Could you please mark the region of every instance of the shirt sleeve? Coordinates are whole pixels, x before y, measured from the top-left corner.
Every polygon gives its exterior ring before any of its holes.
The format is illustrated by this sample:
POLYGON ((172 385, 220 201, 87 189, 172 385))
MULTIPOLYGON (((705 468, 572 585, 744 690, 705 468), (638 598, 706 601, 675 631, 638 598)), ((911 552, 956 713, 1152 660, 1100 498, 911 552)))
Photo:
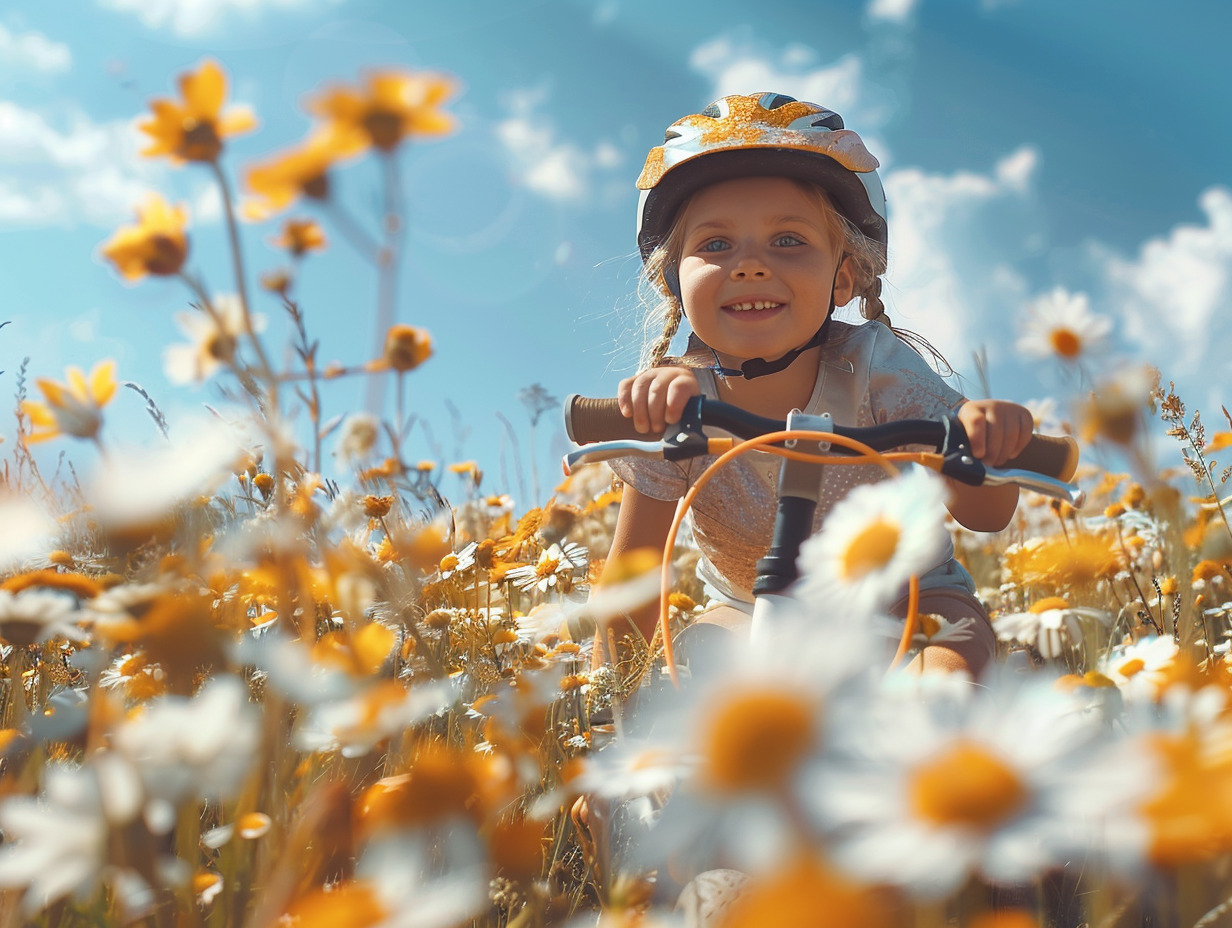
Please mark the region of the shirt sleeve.
POLYGON ((916 351, 879 323, 880 328, 873 349, 869 373, 869 402, 874 421, 878 424, 907 418, 931 418, 951 413, 965 401, 965 397, 945 382, 916 351))
POLYGON ((643 495, 653 499, 671 501, 678 500, 687 492, 690 482, 689 461, 680 462, 634 457, 624 457, 607 461, 609 467, 623 482, 643 495))

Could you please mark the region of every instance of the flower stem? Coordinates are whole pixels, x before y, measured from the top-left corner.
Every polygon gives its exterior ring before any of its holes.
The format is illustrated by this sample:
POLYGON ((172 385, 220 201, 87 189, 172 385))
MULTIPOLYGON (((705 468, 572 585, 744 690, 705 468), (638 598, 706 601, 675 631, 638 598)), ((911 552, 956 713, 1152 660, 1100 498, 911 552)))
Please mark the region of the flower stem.
MULTIPOLYGON (((401 183, 396 156, 391 153, 382 157, 384 172, 385 215, 383 224, 384 238, 382 247, 378 250, 378 300, 373 352, 373 358, 381 356, 386 334, 394 320, 396 306, 397 270, 400 259, 403 227, 401 183)), ((364 406, 370 413, 380 415, 383 381, 375 372, 368 381, 364 406)))
POLYGON ((253 345, 259 364, 262 377, 265 381, 270 395, 270 407, 277 409, 277 382, 262 343, 258 337, 253 325, 248 296, 246 277, 237 221, 234 214, 230 186, 219 163, 215 160, 210 163, 220 188, 224 209, 237 290, 242 310, 245 330, 253 345))

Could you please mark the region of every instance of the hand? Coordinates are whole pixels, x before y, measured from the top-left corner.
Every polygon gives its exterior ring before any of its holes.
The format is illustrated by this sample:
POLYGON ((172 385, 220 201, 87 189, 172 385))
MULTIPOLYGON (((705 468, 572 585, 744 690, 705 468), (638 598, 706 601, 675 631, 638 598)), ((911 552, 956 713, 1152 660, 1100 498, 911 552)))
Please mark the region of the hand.
POLYGON ((696 376, 689 368, 668 366, 650 369, 620 382, 617 393, 618 404, 622 415, 632 419, 638 432, 662 433, 668 425, 679 421, 687 401, 701 392, 696 376))
POLYGON ((965 402, 957 411, 957 417, 966 430, 974 456, 991 466, 1000 466, 1024 450, 1034 431, 1034 418, 1028 409, 1015 403, 998 400, 979 400, 965 402))

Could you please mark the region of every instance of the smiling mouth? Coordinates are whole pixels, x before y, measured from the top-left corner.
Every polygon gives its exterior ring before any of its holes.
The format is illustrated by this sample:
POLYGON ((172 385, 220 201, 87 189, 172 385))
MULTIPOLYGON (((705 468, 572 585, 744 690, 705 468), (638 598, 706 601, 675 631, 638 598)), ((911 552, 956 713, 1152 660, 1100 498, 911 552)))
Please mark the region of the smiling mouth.
POLYGON ((783 306, 783 303, 772 301, 758 301, 747 301, 728 304, 723 307, 724 309, 739 312, 759 311, 766 310, 777 309, 783 306))

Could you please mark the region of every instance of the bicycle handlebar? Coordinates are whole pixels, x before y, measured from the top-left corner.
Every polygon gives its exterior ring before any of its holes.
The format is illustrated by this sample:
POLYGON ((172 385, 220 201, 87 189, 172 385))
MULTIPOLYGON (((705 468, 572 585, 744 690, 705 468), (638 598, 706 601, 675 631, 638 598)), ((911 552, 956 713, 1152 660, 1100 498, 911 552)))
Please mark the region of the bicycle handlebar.
MULTIPOLYGON (((903 420, 866 427, 832 426, 832 434, 858 441, 878 452, 909 445, 931 446, 944 456, 941 473, 970 485, 1014 485, 1079 506, 1084 502, 1084 492, 1071 483, 1078 463, 1078 447, 1073 438, 1033 435, 1023 451, 1000 467, 986 466, 971 455, 967 438, 956 416, 933 419, 903 420)), ((690 399, 681 422, 669 426, 661 439, 650 440, 620 413, 616 398, 588 398, 572 394, 565 402, 566 431, 573 441, 586 447, 565 457, 566 474, 576 465, 633 454, 677 459, 718 452, 702 430, 703 426, 718 427, 744 439, 784 430, 786 422, 758 416, 734 406, 700 396, 690 399)))
MULTIPOLYGON (((636 430, 632 420, 621 415, 616 398, 589 398, 574 394, 565 403, 565 423, 568 437, 577 444, 626 439, 652 441, 657 440, 636 430)), ((1077 467, 1078 449, 1076 442, 1068 436, 1048 436, 1035 434, 1021 453, 998 468, 1030 471, 1064 481, 1072 480, 1077 467)), ((940 448, 945 436, 945 425, 940 419, 905 420, 862 428, 834 426, 834 434, 856 439, 879 451, 911 444, 924 444, 940 448)), ((722 428, 743 439, 786 428, 785 422, 755 415, 725 403, 701 397, 704 424, 722 428)))

